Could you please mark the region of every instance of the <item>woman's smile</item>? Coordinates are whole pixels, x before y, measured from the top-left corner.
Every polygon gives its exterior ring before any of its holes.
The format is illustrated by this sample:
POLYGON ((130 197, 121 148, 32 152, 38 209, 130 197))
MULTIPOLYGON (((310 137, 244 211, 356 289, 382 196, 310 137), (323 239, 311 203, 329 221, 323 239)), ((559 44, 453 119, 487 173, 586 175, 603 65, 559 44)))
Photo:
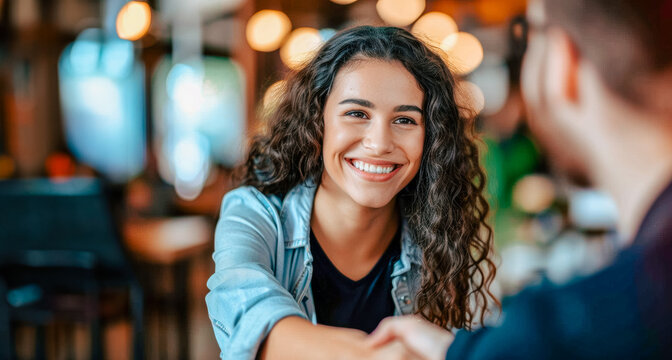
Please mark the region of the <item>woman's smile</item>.
POLYGON ((345 158, 346 163, 350 166, 357 175, 368 181, 377 181, 381 182, 389 180, 397 174, 402 165, 388 161, 367 159, 345 158))

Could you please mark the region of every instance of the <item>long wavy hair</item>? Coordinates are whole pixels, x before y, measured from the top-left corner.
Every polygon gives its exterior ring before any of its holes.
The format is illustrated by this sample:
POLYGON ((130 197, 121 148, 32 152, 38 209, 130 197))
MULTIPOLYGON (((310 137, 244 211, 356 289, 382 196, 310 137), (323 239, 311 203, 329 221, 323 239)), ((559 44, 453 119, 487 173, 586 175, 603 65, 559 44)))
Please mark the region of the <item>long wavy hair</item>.
POLYGON ((483 195, 485 176, 480 166, 473 122, 461 115, 455 100, 455 80, 442 58, 406 30, 394 27, 361 26, 340 32, 325 43, 312 59, 296 72, 289 74, 284 88, 273 111, 269 114, 267 132, 252 139, 249 156, 238 172, 242 185, 250 185, 267 194, 285 194, 293 187, 310 179, 318 185, 323 171, 322 148, 324 128, 323 114, 324 106, 338 71, 351 60, 366 58, 400 62, 415 78, 424 93, 425 138, 420 168, 416 176, 399 195, 404 197, 410 232, 423 253, 422 282, 416 297, 416 312, 439 326, 471 329, 474 324, 482 323, 490 300, 498 303, 489 288, 497 270, 490 258, 492 243, 491 229, 486 222, 489 207, 483 195))

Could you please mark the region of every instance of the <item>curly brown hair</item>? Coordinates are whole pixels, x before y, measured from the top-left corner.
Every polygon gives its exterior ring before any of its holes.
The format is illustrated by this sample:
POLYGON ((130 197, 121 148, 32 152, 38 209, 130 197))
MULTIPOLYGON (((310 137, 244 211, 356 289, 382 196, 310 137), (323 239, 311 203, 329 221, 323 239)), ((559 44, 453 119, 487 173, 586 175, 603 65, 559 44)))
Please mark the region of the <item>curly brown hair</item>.
POLYGON ((278 103, 268 120, 268 132, 253 138, 247 161, 239 169, 243 185, 250 185, 267 194, 285 194, 293 187, 308 180, 318 184, 323 172, 322 145, 324 128, 323 115, 324 105, 338 71, 354 57, 399 61, 415 78, 425 95, 423 107, 426 126, 426 132, 420 168, 416 176, 399 195, 404 197, 409 227, 414 240, 423 252, 422 282, 416 298, 416 312, 441 327, 471 328, 473 324, 483 322, 489 300, 499 303, 488 289, 497 271, 490 258, 492 243, 491 227, 485 222, 490 207, 484 197, 485 175, 480 166, 473 122, 461 115, 454 96, 455 80, 442 58, 407 31, 399 28, 362 26, 342 31, 333 37, 297 72, 290 74, 278 103))

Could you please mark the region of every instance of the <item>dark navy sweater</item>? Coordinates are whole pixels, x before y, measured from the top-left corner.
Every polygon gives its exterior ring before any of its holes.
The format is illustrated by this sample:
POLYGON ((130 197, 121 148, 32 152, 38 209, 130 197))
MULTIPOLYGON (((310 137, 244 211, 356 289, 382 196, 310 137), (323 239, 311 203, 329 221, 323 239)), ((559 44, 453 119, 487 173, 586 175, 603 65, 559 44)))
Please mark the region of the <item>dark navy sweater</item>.
POLYGON ((575 280, 563 286, 543 285, 531 288, 510 299, 504 309, 504 319, 499 327, 485 328, 472 332, 460 331, 448 351, 446 359, 632 359, 650 358, 672 359, 672 183, 655 200, 645 217, 631 246, 621 251, 611 265, 594 275, 575 280))

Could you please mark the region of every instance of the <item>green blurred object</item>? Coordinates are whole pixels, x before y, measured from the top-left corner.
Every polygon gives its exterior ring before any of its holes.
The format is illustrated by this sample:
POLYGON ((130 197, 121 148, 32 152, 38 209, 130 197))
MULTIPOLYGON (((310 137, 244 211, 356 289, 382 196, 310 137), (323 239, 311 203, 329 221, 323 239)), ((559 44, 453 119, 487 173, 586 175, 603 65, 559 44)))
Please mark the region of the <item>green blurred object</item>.
POLYGON ((512 207, 512 197, 513 187, 519 179, 529 174, 536 173, 540 166, 542 158, 533 141, 526 133, 522 127, 509 138, 500 140, 486 134, 483 135, 483 144, 481 154, 481 160, 487 174, 487 196, 493 216, 492 221, 496 246, 501 249, 517 238, 516 231, 527 216, 512 207))

